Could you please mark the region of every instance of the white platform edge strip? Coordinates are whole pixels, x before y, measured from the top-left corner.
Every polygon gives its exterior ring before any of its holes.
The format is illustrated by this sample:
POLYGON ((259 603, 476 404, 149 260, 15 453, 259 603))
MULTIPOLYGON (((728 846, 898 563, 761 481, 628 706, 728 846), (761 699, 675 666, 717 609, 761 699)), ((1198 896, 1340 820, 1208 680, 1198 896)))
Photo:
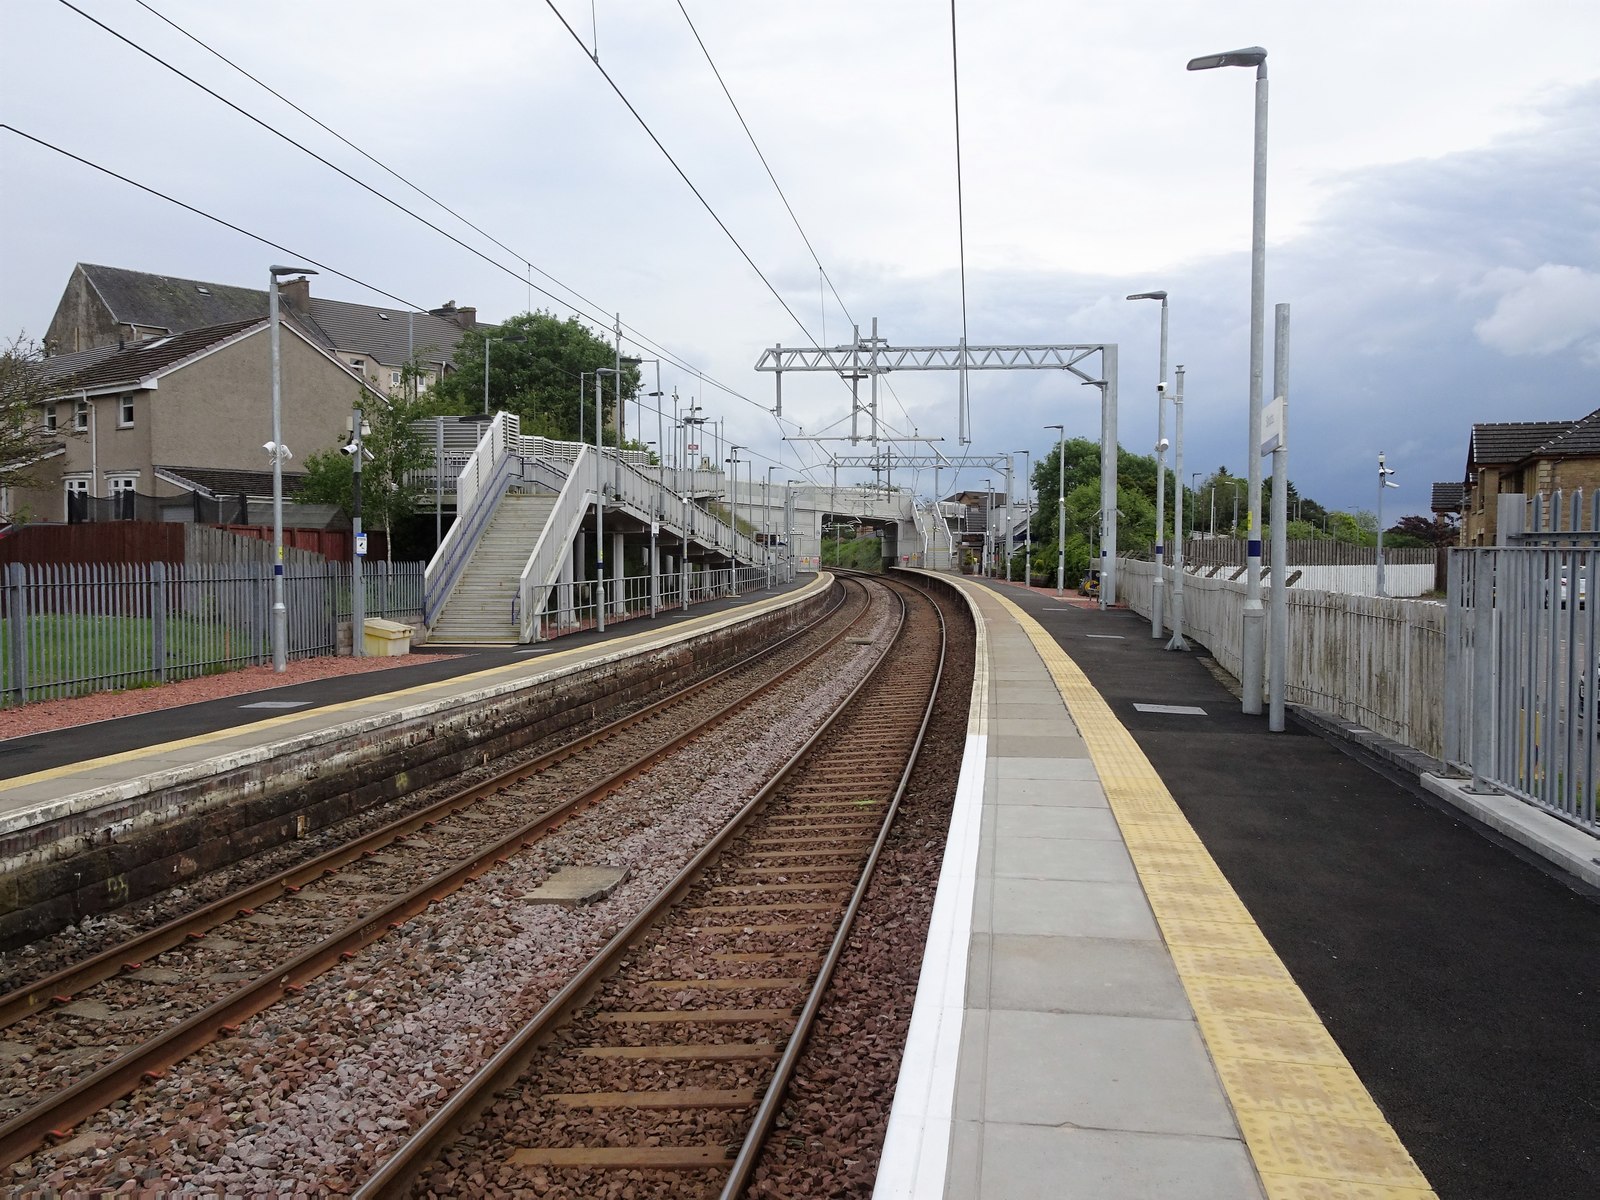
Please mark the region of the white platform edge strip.
POLYGON ((987 642, 982 616, 973 600, 964 594, 976 628, 973 680, 967 732, 938 887, 932 909, 920 977, 873 1194, 875 1200, 933 1200, 943 1196, 949 1158, 956 1077, 965 1012, 966 987, 986 776, 989 681, 987 642))

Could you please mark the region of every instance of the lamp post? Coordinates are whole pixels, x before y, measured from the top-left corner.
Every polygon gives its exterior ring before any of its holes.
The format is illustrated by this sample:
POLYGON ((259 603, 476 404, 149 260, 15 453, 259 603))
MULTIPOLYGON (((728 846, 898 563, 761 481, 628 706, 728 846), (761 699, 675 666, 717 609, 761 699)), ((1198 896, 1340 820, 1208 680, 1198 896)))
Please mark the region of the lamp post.
POLYGON ((692 403, 681 423, 683 442, 683 456, 680 462, 680 470, 688 470, 688 483, 680 486, 683 494, 684 514, 682 569, 682 611, 688 611, 690 604, 690 583, 689 546, 694 534, 694 515, 695 507, 689 496, 693 483, 693 467, 688 460, 691 452, 698 452, 699 445, 690 443, 691 430, 696 430, 705 423, 706 418, 694 415, 700 411, 699 406, 692 403))
POLYGON ((1397 472, 1385 466, 1385 455, 1381 450, 1378 456, 1377 540, 1376 545, 1376 596, 1386 597, 1385 580, 1385 565, 1383 551, 1383 494, 1386 489, 1400 487, 1397 483, 1390 482, 1388 478, 1397 472))
POLYGON ((1183 423, 1184 368, 1180 363, 1175 370, 1173 402, 1175 419, 1174 450, 1175 507, 1174 518, 1175 538, 1172 591, 1172 617, 1173 635, 1167 645, 1167 650, 1186 651, 1189 647, 1183 636, 1185 547, 1184 524, 1183 453, 1184 444, 1183 423))
POLYGON ((281 384, 279 276, 288 274, 315 275, 317 271, 297 266, 270 266, 269 271, 269 311, 271 370, 271 441, 265 446, 273 462, 273 506, 274 542, 271 635, 274 672, 286 673, 288 636, 284 572, 282 462, 290 455, 282 440, 281 419, 281 384))
POLYGON ((1031 520, 1032 514, 1031 451, 1024 449, 1013 452, 1024 456, 1025 461, 1023 478, 1029 495, 1029 502, 1026 509, 1027 519, 1025 526, 1025 548, 1024 581, 1025 586, 1031 588, 1031 520))
POLYGON ((989 564, 995 552, 989 547, 994 544, 995 528, 995 485, 984 479, 984 572, 984 579, 989 578, 989 564))
POLYGON ((1196 534, 1198 527, 1199 502, 1198 487, 1198 480, 1204 472, 1193 472, 1191 476, 1191 490, 1193 494, 1194 506, 1195 511, 1191 521, 1191 535, 1196 534))
POLYGON ((730 467, 729 512, 731 573, 734 594, 737 594, 737 574, 738 568, 737 545, 738 530, 737 525, 737 511, 738 465, 742 460, 738 456, 738 452, 748 447, 732 443, 729 447, 730 454, 726 461, 730 467))
POLYGON ((1265 220, 1267 120, 1268 108, 1267 50, 1256 46, 1189 60, 1187 69, 1193 71, 1235 66, 1256 68, 1254 120, 1249 397, 1249 420, 1247 454, 1249 487, 1246 598, 1243 615, 1241 680, 1243 713, 1261 714, 1263 706, 1266 615, 1261 596, 1261 476, 1260 455, 1264 350, 1265 220))
POLYGON ((1057 584, 1056 593, 1058 599, 1064 597, 1064 546, 1066 509, 1064 487, 1064 424, 1044 425, 1044 428, 1058 431, 1058 529, 1057 584))
POLYGON ((766 479, 763 496, 763 514, 764 558, 766 569, 766 587, 769 591, 773 584, 772 524, 770 508, 772 476, 775 465, 769 465, 766 470, 766 479))
MULTIPOLYGON (((1100 578, 1096 592, 1097 606, 1104 611, 1115 599, 1115 555, 1117 550, 1115 516, 1117 509, 1117 495, 1112 487, 1105 465, 1107 454, 1115 463, 1117 452, 1115 437, 1102 436, 1101 502, 1098 561, 1100 578)), ((1082 381, 1081 386, 1094 386, 1099 389, 1101 399, 1102 431, 1113 428, 1108 410, 1108 402, 1111 384, 1109 379, 1082 381)))
POLYGON ((353 408, 351 427, 351 440, 346 449, 352 457, 352 657, 364 657, 365 597, 362 560, 365 553, 365 541, 362 529, 362 470, 365 453, 362 444, 365 424, 360 393, 353 408))
POLYGON ((1160 325, 1158 381, 1156 386, 1158 417, 1156 512, 1157 527, 1155 552, 1156 568, 1153 584, 1151 617, 1153 638, 1161 638, 1164 627, 1165 554, 1164 538, 1165 528, 1165 456, 1167 445, 1165 426, 1165 403, 1168 339, 1168 293, 1163 290, 1127 295, 1128 300, 1160 300, 1160 325))
POLYGON ((484 352, 485 356, 484 373, 483 414, 488 415, 490 411, 489 381, 490 375, 490 358, 492 344, 497 341, 505 343, 526 343, 527 337, 520 333, 515 333, 500 337, 484 337, 484 352))

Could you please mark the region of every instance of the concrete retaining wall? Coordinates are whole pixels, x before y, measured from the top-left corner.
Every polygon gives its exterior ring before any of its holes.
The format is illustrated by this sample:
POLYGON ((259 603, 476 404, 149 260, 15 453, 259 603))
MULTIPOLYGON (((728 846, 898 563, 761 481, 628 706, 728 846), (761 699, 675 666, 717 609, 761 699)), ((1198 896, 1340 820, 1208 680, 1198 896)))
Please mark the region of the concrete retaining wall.
POLYGON ((662 648, 629 651, 452 698, 285 740, 279 745, 166 773, 164 777, 129 781, 50 805, 24 821, 8 821, 0 830, 0 951, 55 933, 88 915, 118 908, 434 784, 544 738, 739 660, 812 619, 828 603, 826 587, 799 592, 793 601, 727 627, 703 631, 662 648))

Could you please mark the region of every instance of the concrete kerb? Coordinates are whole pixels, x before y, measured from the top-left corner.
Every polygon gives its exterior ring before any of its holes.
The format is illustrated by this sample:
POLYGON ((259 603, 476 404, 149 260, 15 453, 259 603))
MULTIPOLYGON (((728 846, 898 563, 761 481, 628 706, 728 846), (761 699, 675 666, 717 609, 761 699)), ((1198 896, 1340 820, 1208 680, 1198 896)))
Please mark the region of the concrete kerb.
POLYGON ((1424 773, 1419 781, 1429 793, 1445 801, 1470 817, 1565 871, 1590 888, 1600 891, 1600 839, 1508 794, 1474 795, 1465 790, 1468 781, 1424 773))

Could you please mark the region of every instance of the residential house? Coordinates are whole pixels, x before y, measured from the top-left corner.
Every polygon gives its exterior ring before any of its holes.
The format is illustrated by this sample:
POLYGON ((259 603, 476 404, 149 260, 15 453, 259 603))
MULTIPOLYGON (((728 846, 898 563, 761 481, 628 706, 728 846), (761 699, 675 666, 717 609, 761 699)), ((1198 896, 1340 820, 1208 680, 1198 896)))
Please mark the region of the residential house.
MULTIPOLYGON (((45 359, 37 367, 51 395, 40 416, 48 429, 76 432, 50 462, 60 468, 60 484, 14 495, 10 502, 36 520, 60 521, 68 519, 68 495, 110 499, 128 493, 160 499, 271 494, 271 461, 263 445, 273 439, 269 320, 263 315, 141 341, 121 348, 111 345, 45 359)), ((381 397, 367 381, 354 379, 346 364, 291 316, 280 322, 280 421, 282 440, 301 463, 311 453, 328 450, 344 439, 355 400, 362 395, 375 404, 381 397)), ((182 503, 170 506, 166 519, 186 519, 182 503)), ((299 474, 288 471, 285 493, 293 493, 299 474)))
MULTIPOLYGON (((267 316, 269 301, 267 290, 211 283, 79 262, 74 268, 43 340, 47 354, 60 355, 113 346, 127 346, 150 339, 267 316)), ((399 385, 403 364, 415 356, 424 372, 418 383, 422 391, 453 367, 453 355, 464 331, 476 326, 476 309, 448 303, 427 313, 324 299, 311 295, 311 281, 303 277, 280 283, 281 306, 296 317, 307 336, 355 373, 388 391, 399 385)))
POLYGON ((1492 546, 1496 543, 1498 497, 1502 494, 1543 494, 1580 489, 1590 496, 1600 484, 1600 409, 1580 419, 1548 422, 1485 423, 1472 426, 1461 504, 1461 544, 1465 546, 1492 546))

